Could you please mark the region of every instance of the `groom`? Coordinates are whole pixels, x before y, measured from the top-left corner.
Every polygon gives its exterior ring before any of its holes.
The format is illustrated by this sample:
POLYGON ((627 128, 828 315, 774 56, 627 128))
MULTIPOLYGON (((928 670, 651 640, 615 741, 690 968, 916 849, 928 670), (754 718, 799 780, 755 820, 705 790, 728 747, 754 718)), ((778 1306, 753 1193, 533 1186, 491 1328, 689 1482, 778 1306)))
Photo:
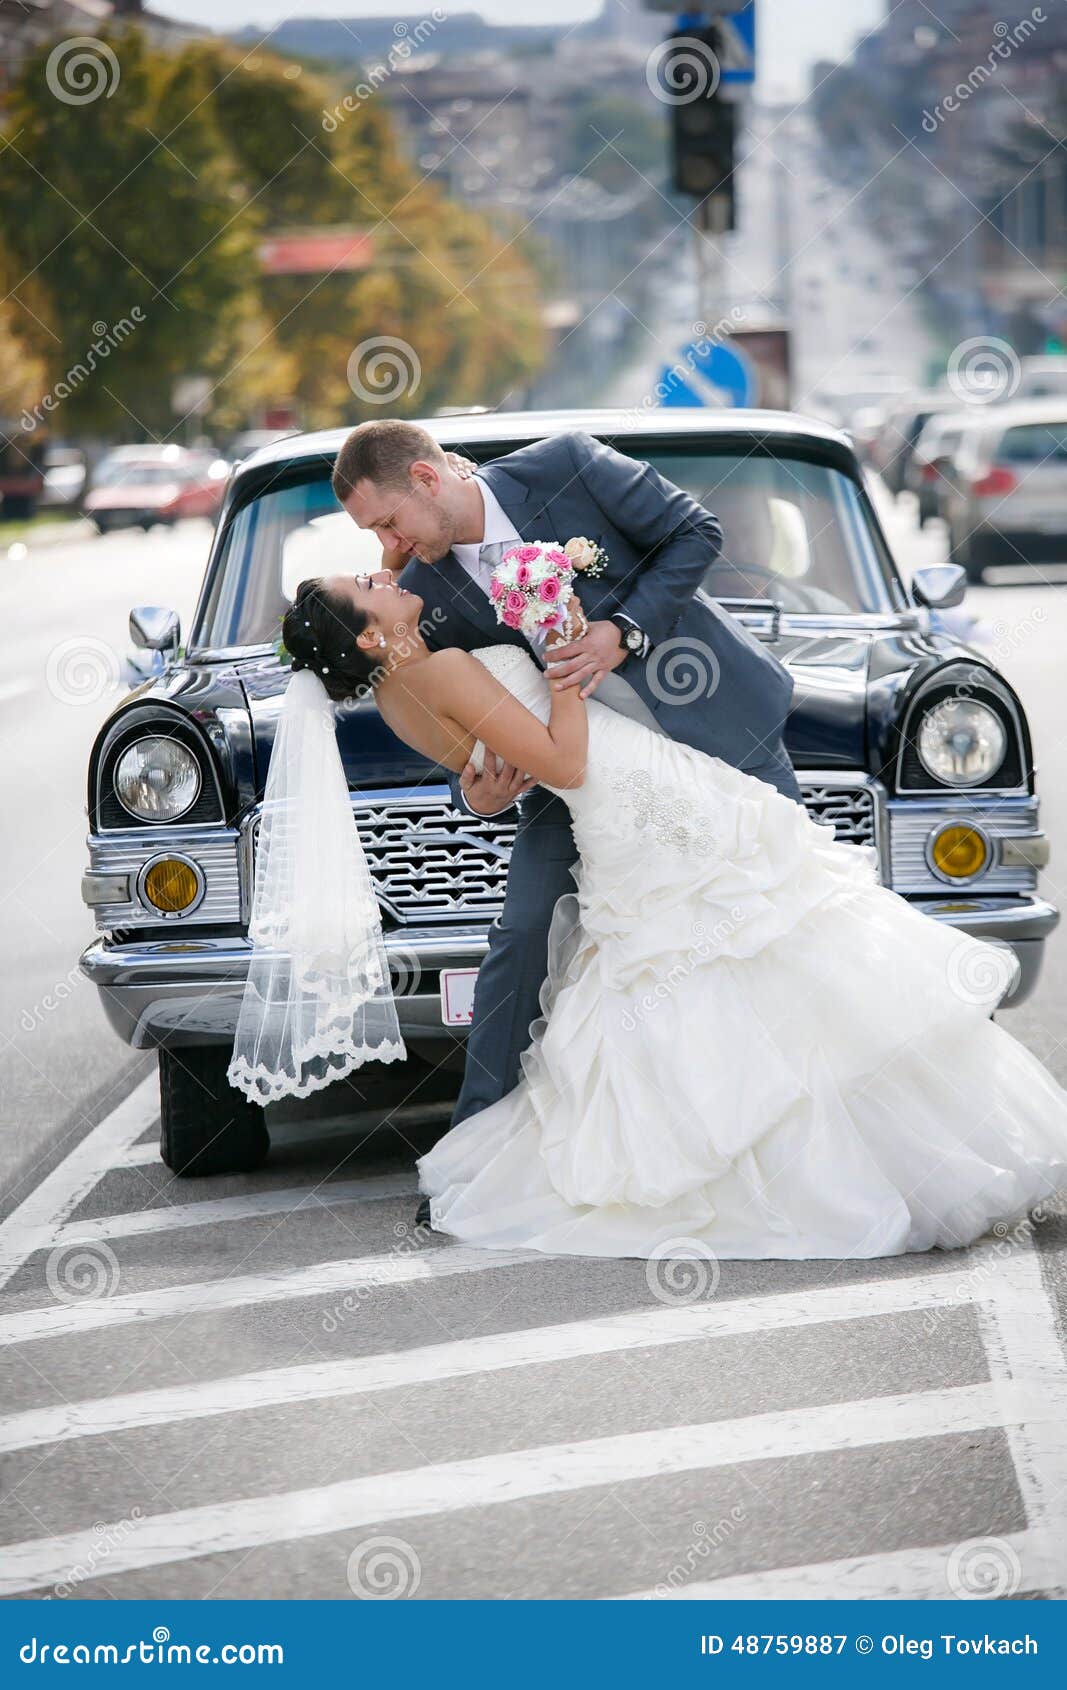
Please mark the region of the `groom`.
MULTIPOLYGON (((472 649, 499 642, 517 643, 540 657, 538 644, 499 623, 488 595, 491 571, 508 545, 520 540, 590 538, 607 553, 603 574, 573 578, 590 627, 582 638, 552 651, 552 675, 667 735, 745 770, 800 803, 800 792, 781 737, 794 685, 786 669, 743 626, 700 589, 704 575, 719 553, 723 533, 714 515, 652 468, 579 431, 554 434, 496 459, 469 476, 429 433, 412 422, 385 419, 363 423, 348 436, 337 457, 332 484, 337 498, 358 526, 377 534, 387 566, 404 569, 399 581, 426 602, 421 632, 429 645, 472 649)), ((481 816, 502 813, 524 792, 501 917, 494 924, 477 981, 464 1080, 452 1125, 496 1101, 516 1085, 547 969, 547 935, 554 903, 574 886, 571 870, 577 859, 567 808, 559 798, 488 756, 482 776, 469 767, 452 784, 455 804, 481 816)))

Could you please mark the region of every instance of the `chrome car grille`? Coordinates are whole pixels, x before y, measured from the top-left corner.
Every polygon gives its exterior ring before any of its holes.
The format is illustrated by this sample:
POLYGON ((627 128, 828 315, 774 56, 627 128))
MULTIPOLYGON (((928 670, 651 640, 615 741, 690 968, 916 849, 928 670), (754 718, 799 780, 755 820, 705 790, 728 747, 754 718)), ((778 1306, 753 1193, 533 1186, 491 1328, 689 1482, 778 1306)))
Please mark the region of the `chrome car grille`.
MULTIPOLYGON (((385 921, 392 926, 488 922, 501 911, 515 825, 456 813, 445 786, 354 794, 353 807, 385 921)), ((888 799, 880 783, 847 772, 798 775, 805 808, 816 821, 833 826, 838 840, 877 848, 882 880, 905 894, 945 892, 946 883, 933 876, 924 853, 931 830, 949 821, 978 821, 992 842, 995 860, 970 890, 1021 891, 1035 887, 1036 870, 999 863, 999 839, 1036 831, 1037 800, 1029 797, 979 800, 949 793, 941 800, 888 799)), ((202 902, 180 923, 224 924, 247 920, 251 904, 258 812, 253 812, 238 834, 226 827, 160 828, 147 838, 141 829, 90 837, 90 870, 125 877, 126 894, 95 907, 97 926, 110 931, 160 922, 160 916, 143 905, 136 893, 138 872, 153 855, 176 850, 199 864, 206 885, 202 902)))
MULTIPOLYGON (((354 795, 354 813, 383 915, 400 924, 493 919, 502 906, 515 825, 456 813, 446 788, 430 788, 411 791, 354 795)), ((252 853, 259 824, 257 817, 252 830, 252 853)))
POLYGON ((877 815, 874 791, 870 786, 814 784, 798 778, 805 807, 815 821, 833 824, 837 839, 844 842, 873 846, 877 844, 877 815))

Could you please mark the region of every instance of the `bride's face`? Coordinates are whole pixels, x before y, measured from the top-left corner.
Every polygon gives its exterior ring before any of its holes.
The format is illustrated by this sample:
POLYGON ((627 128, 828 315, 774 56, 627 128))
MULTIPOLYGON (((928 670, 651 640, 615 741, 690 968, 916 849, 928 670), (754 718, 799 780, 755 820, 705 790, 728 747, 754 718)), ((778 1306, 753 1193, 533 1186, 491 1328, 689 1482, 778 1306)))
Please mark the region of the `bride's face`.
POLYGON ((359 576, 335 576, 327 579, 325 585, 328 591, 343 596, 366 616, 368 632, 376 636, 383 634, 390 645, 417 630, 424 602, 420 596, 400 587, 391 571, 381 570, 371 575, 359 576))

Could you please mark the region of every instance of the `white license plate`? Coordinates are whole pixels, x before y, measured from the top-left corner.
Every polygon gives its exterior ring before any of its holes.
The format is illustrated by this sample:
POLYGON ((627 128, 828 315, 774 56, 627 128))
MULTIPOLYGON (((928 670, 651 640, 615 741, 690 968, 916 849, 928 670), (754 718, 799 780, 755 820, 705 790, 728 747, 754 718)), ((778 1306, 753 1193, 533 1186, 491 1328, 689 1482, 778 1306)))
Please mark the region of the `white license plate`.
POLYGON ((452 1026, 469 1026, 472 1020, 475 982, 478 974, 478 968, 442 970, 440 975, 441 1007, 442 1023, 452 1026))

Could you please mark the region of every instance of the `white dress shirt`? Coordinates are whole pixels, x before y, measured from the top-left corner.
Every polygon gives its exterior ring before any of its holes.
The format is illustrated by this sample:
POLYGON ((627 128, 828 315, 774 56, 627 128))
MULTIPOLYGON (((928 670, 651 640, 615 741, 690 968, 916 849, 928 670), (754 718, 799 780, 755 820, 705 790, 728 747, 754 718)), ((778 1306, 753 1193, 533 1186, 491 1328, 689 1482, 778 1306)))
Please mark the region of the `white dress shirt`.
MULTIPOLYGON (((471 478, 477 485, 481 496, 484 514, 482 540, 473 543, 453 544, 452 551, 465 571, 488 599, 492 572, 489 564, 481 558, 481 549, 485 544, 500 543, 505 547, 522 542, 522 538, 503 509, 488 483, 476 474, 471 478)), ((540 647, 545 637, 544 631, 531 636, 531 643, 540 647)))

